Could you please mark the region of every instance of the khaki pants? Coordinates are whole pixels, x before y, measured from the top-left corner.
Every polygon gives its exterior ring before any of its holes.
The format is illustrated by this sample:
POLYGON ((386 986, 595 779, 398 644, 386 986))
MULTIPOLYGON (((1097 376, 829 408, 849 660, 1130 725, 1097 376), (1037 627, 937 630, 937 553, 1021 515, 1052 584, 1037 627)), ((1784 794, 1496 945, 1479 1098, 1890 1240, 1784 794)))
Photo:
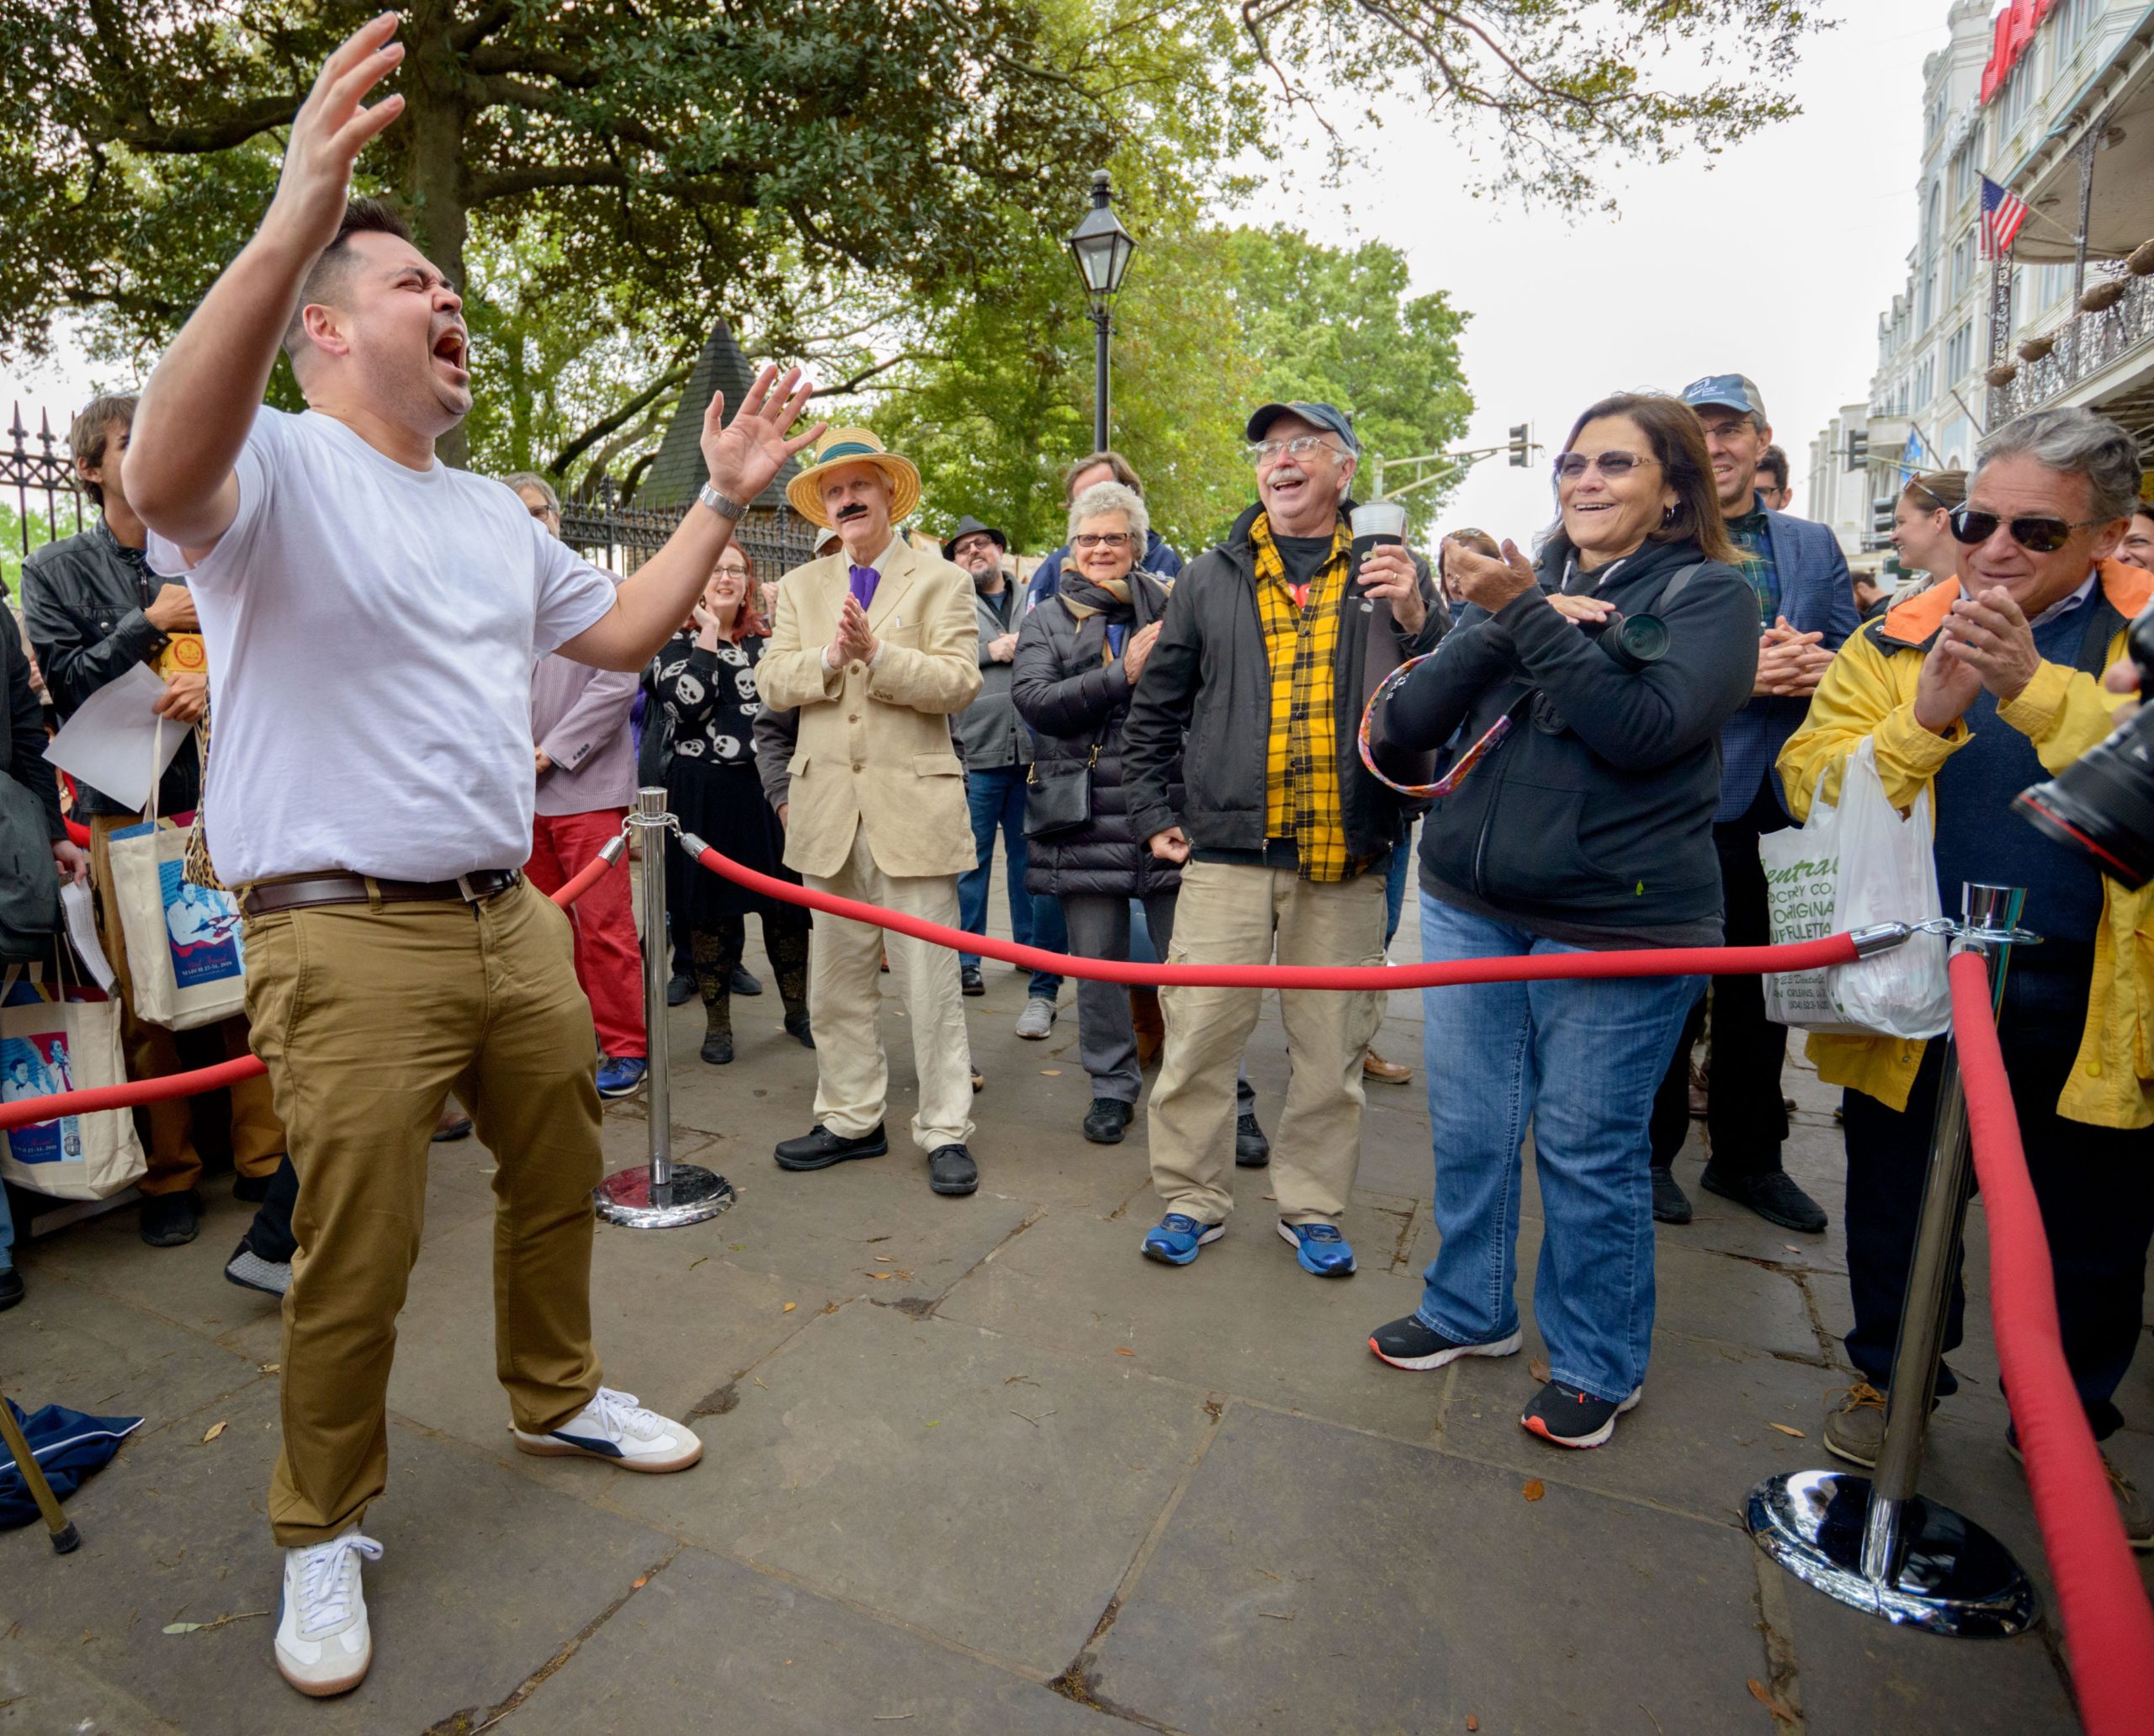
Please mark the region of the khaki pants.
POLYGON ((590 1339, 589 1277, 594 1220, 591 1194, 602 1171, 591 1009, 575 978, 569 919, 526 882, 487 901, 330 905, 247 919, 248 1008, 256 1050, 267 1063, 299 1176, 293 1282, 284 1305, 281 1453, 268 1503, 276 1542, 287 1548, 324 1541, 358 1520, 386 1483, 385 1398, 400 1311, 420 1243, 431 1133, 452 1086, 496 1160, 494 1273, 496 1367, 517 1427, 540 1433, 570 1418, 593 1397, 601 1372, 590 1339))
MULTIPOLYGON (((1300 965, 1381 964, 1386 910, 1382 874, 1366 873, 1343 883, 1306 883, 1290 872, 1192 861, 1183 870, 1169 962, 1212 964, 1269 964, 1300 965)), ((1237 1070, 1260 1010, 1260 990, 1170 987, 1160 992, 1167 1034, 1147 1125, 1153 1182, 1167 1213, 1183 1213, 1202 1223, 1222 1223, 1230 1212, 1237 1070)), ((1273 1136, 1270 1176, 1283 1222, 1335 1222, 1344 1212, 1359 1163, 1363 1054, 1382 1022, 1382 998, 1377 992, 1281 991, 1291 1072, 1284 1114, 1273 1136)))
MULTIPOLYGON (((911 1134, 923 1153, 968 1141, 972 1134, 969 1047, 962 1005, 958 959, 955 952, 891 932, 823 915, 817 919, 810 958, 809 1007, 815 1039, 819 1080, 814 1118, 834 1133, 857 1138, 883 1122, 886 1107, 887 1066, 879 1033, 879 962, 885 946, 911 1028, 919 1094, 911 1134)), ((834 877, 804 876, 807 886, 956 927, 959 920, 956 876, 893 877, 883 873, 873 861, 863 826, 857 830, 849 860, 834 877)))
MULTIPOLYGON (((237 1016, 181 1033, 137 1019, 134 1014, 135 994, 110 866, 110 833, 141 823, 132 816, 95 815, 91 818, 91 854, 103 942, 121 1005, 122 1039, 129 1080, 146 1080, 241 1057, 250 1052, 247 1020, 237 1016)), ((204 1165, 194 1138, 195 1099, 179 1098, 147 1105, 135 1112, 146 1125, 147 1172, 139 1186, 144 1195, 172 1195, 197 1187, 204 1165)), ((257 1075, 228 1086, 231 1143, 235 1168, 242 1176, 263 1179, 274 1174, 287 1145, 285 1128, 275 1112, 269 1081, 257 1075)))

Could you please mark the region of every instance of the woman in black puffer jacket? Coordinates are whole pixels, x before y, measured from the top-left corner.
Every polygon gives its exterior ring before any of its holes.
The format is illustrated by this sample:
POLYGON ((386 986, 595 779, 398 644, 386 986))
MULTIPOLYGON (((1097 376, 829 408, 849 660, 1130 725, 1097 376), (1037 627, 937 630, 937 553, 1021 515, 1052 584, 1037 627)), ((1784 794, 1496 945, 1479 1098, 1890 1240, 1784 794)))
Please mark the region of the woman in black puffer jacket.
MULTIPOLYGON (((1170 946, 1179 868, 1154 857, 1131 832, 1122 783, 1121 735, 1131 695, 1157 636, 1167 592, 1134 561, 1146 544, 1149 519, 1142 497, 1120 483, 1102 483, 1078 496, 1069 514, 1070 557, 1063 568, 1058 592, 1026 615, 1014 656, 1012 693, 1017 711, 1035 734, 1035 755, 1029 792, 1027 890, 1058 898, 1067 919, 1072 954, 1123 961, 1129 957, 1131 898, 1142 900, 1153 942, 1163 957, 1170 946), (1031 814, 1043 787, 1077 775, 1090 765, 1090 800, 1084 820, 1048 835, 1033 833, 1031 814)), ((1133 1116, 1141 1080, 1128 993, 1118 985, 1080 980, 1077 992, 1081 1059, 1092 1082, 1092 1099, 1082 1130, 1095 1143, 1118 1143, 1133 1116)))

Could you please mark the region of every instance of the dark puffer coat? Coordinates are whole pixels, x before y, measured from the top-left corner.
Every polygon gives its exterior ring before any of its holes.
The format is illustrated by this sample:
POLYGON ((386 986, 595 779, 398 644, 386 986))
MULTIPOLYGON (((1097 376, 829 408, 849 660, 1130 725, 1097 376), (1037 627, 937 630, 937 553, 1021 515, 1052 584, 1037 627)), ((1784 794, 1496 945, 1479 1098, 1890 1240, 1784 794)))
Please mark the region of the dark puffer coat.
MULTIPOLYGON (((1067 571, 1061 592, 1035 607, 1026 615, 1013 661, 1012 695, 1018 712, 1034 733, 1034 766, 1042 776, 1099 753, 1091 770, 1091 823, 1083 829, 1051 839, 1029 839, 1026 889, 1033 894, 1138 897, 1179 887, 1180 868, 1154 857, 1131 830, 1122 787, 1121 737, 1133 690, 1119 657, 1108 657, 1110 619, 1134 633, 1164 612, 1167 592, 1141 569, 1129 574, 1130 603, 1081 616, 1069 606, 1072 593, 1096 605, 1113 601, 1067 571)), ((1178 758, 1170 773, 1172 799, 1178 806, 1181 794, 1178 758)))

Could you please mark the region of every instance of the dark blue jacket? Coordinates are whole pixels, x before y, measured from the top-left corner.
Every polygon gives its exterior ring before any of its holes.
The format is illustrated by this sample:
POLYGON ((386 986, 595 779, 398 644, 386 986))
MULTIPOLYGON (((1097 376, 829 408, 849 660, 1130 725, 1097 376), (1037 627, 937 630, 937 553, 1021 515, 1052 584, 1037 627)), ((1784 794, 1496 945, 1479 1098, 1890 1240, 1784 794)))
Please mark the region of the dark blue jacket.
MULTIPOLYGON (((1766 512, 1769 540, 1780 593, 1780 613, 1799 632, 1822 631, 1825 648, 1836 650, 1860 624, 1849 571, 1833 533, 1825 525, 1770 510, 1766 512)), ((1784 813, 1786 803, 1773 767, 1782 746, 1804 720, 1809 704, 1804 697, 1753 697, 1722 727, 1722 773, 1716 823, 1738 819, 1749 810, 1764 778, 1770 777, 1784 813)))
MULTIPOLYGON (((1027 612, 1058 592, 1063 564, 1070 552, 1066 543, 1044 559, 1027 585, 1024 605, 1027 612)), ((1138 565, 1144 570, 1168 581, 1179 577, 1184 564, 1179 554, 1156 530, 1149 531, 1147 551, 1138 565)))

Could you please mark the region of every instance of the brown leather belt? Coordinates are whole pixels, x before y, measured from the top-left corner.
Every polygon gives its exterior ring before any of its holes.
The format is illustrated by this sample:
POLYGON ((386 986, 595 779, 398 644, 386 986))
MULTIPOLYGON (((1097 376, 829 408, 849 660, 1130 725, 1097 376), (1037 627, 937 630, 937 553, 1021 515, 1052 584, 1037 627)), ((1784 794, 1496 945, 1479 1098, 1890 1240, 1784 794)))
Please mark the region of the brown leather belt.
POLYGON ((447 881, 422 883, 368 877, 346 872, 326 872, 252 884, 241 893, 241 908, 249 916, 261 916, 286 910, 338 905, 430 901, 477 903, 512 889, 523 878, 519 869, 481 870, 447 881))

